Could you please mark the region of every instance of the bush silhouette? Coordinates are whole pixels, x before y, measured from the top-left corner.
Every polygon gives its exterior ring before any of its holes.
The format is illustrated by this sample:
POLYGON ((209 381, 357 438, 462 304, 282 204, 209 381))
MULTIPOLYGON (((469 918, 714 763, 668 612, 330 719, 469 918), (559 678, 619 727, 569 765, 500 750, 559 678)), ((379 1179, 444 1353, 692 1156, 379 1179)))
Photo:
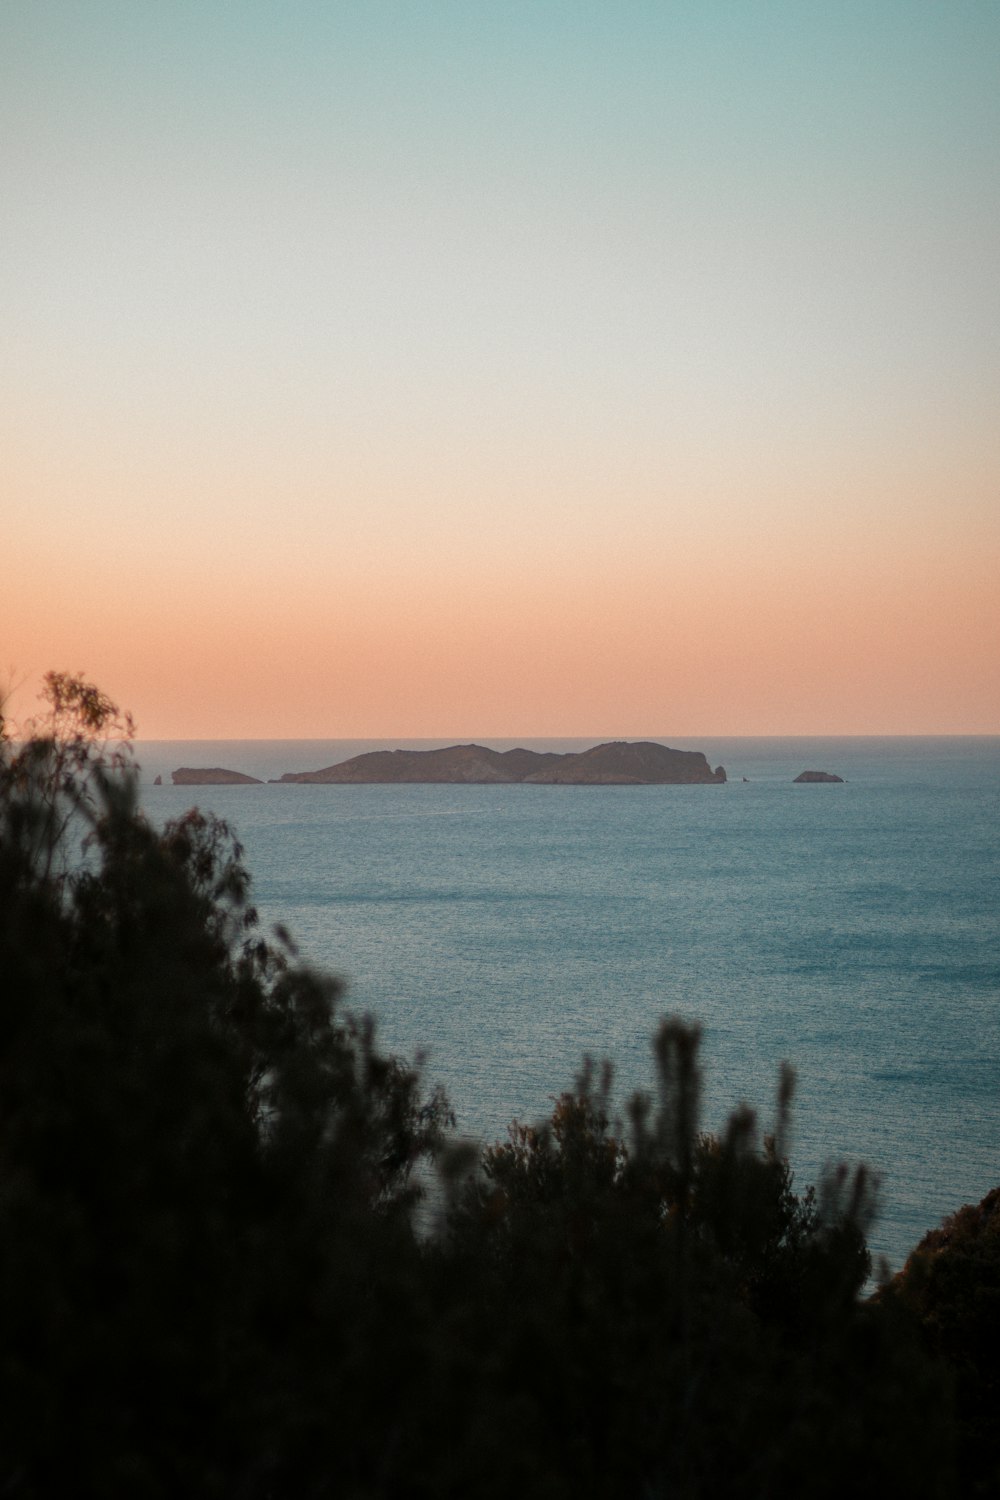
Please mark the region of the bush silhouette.
POLYGON ((959 1465, 963 1494, 989 1496, 1000 1494, 1000 1187, 994 1189, 977 1205, 966 1205, 925 1235, 884 1295, 897 1301, 918 1319, 926 1348, 949 1368, 954 1384, 958 1407, 959 1465))
POLYGON ((452 1217, 452 1261, 464 1258, 475 1346, 491 1350, 489 1407, 509 1410, 538 1446, 533 1468, 552 1477, 551 1493, 688 1495, 833 1495, 849 1484, 854 1494, 947 1493, 947 1439, 940 1416, 941 1383, 916 1351, 909 1331, 858 1299, 869 1265, 862 1232, 872 1203, 865 1173, 833 1173, 819 1194, 796 1195, 781 1145, 791 1094, 791 1075, 782 1077, 776 1133, 759 1142, 752 1113, 738 1109, 721 1137, 698 1134, 697 1030, 675 1020, 664 1022, 654 1044, 659 1080, 658 1104, 639 1094, 630 1101, 628 1130, 610 1125, 610 1070, 585 1067, 574 1092, 560 1096, 546 1128, 514 1127, 508 1142, 485 1153, 484 1170, 452 1217))

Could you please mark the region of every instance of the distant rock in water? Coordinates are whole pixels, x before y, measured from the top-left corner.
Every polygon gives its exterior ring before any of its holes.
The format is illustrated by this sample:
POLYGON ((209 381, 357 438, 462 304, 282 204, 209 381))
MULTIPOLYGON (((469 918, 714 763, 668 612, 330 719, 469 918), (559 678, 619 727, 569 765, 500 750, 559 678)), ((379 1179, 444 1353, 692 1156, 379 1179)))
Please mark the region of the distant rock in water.
POLYGON ((262 785, 261 780, 237 771, 216 767, 212 768, 180 768, 172 772, 173 785, 191 786, 196 785, 262 785))
POLYGON ((374 751, 316 771, 283 774, 279 782, 317 784, 418 783, 622 785, 725 783, 726 774, 722 766, 713 771, 702 752, 676 750, 653 742, 617 742, 600 745, 580 753, 544 753, 521 749, 499 752, 477 745, 459 745, 432 751, 374 751))
POLYGON ((162 780, 162 776, 158 774, 155 778, 153 784, 154 786, 159 787, 163 785, 162 780))
POLYGON ((823 771, 805 770, 794 779, 794 783, 843 783, 844 778, 834 774, 823 771))

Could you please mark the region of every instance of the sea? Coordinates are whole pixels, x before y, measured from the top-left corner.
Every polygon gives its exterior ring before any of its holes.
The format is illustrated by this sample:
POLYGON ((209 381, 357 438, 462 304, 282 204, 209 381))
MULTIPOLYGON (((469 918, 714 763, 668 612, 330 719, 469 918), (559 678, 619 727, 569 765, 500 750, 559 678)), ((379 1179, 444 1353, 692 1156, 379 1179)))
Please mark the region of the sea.
MULTIPOLYGON (((703 1129, 718 1130, 735 1104, 748 1101, 769 1129, 781 1061, 790 1060, 797 1074, 791 1157, 799 1190, 836 1162, 866 1163, 879 1180, 879 1212, 868 1243, 896 1271, 928 1228, 1000 1182, 1000 737, 677 739, 653 736, 726 767, 725 786, 268 785, 286 771, 315 770, 371 749, 437 747, 450 741, 148 741, 137 744, 143 806, 160 823, 196 805, 229 821, 243 845, 264 930, 287 927, 304 962, 344 978, 346 1007, 374 1015, 384 1049, 422 1061, 428 1080, 444 1084, 463 1133, 486 1143, 504 1138, 512 1121, 540 1121, 578 1075, 584 1056, 613 1063, 618 1101, 654 1083, 651 1042, 661 1016, 679 1015, 702 1026, 703 1129), (262 778, 256 786, 174 787, 170 773, 180 767, 220 766, 262 778), (806 769, 839 774, 844 784, 794 784, 806 769)), ((583 750, 591 740, 487 740, 494 749, 583 750)))

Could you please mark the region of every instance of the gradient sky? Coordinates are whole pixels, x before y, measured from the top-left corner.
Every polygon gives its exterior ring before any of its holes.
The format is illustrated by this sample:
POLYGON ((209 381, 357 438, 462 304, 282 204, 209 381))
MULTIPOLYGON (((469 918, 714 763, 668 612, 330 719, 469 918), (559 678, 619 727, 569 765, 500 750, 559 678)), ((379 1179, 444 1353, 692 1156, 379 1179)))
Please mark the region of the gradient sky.
POLYGON ((12 706, 30 710, 44 669, 82 670, 135 714, 143 737, 983 733, 1000 731, 1000 12, 997 0, 603 0, 282 0, 0 0, 0 515, 0 670, 20 684, 12 706))

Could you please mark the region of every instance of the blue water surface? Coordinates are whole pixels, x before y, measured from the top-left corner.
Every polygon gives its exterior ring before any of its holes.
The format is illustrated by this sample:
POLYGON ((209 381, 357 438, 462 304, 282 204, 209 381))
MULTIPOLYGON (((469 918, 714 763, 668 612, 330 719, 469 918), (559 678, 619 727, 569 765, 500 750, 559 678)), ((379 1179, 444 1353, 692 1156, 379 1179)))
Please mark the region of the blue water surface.
MULTIPOLYGON (((244 842, 263 922, 288 926, 306 960, 345 977, 349 1005, 375 1013, 385 1046, 407 1054, 423 1049, 430 1077, 444 1082, 465 1131, 491 1141, 515 1118, 538 1119, 573 1078, 585 1053, 614 1061, 620 1094, 652 1083, 649 1043, 660 1016, 677 1012, 704 1027, 705 1127, 719 1127, 732 1105, 747 1098, 768 1124, 780 1060, 791 1059, 798 1077, 792 1154, 799 1184, 815 1180, 828 1159, 865 1160, 882 1178, 880 1216, 870 1242, 896 1269, 925 1230, 1000 1180, 1000 740, 951 738, 669 741, 727 766, 728 784, 698 787, 366 786, 153 787, 179 765, 223 765, 264 777, 325 765, 385 742, 182 742, 139 745, 144 803, 153 818, 167 818, 195 802, 230 819, 244 842), (846 776, 844 785, 793 785, 793 777, 807 767, 846 776)), ((579 749, 593 741, 523 742, 536 748, 579 749)))

